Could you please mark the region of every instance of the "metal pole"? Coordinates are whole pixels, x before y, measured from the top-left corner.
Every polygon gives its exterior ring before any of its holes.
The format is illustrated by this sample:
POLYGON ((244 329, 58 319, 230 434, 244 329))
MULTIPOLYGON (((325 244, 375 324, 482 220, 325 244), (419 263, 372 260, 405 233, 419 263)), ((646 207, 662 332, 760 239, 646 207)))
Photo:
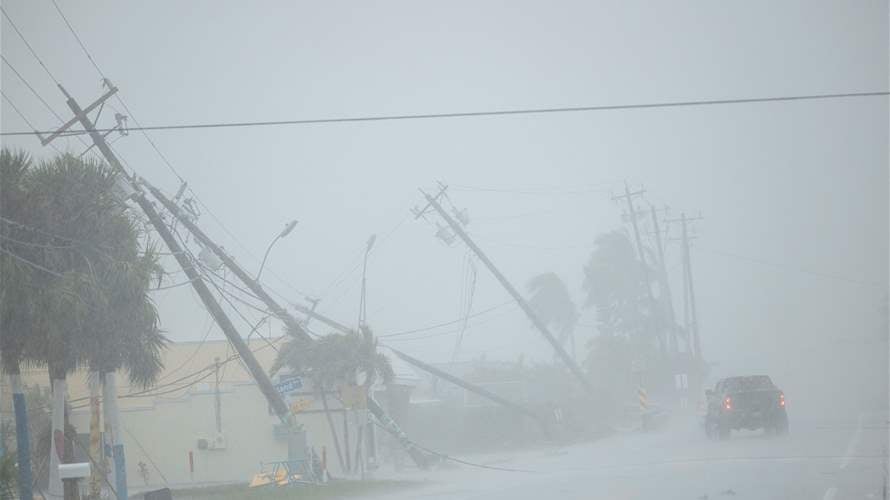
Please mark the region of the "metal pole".
POLYGON ((218 434, 222 433, 221 404, 220 381, 220 362, 218 357, 214 358, 215 368, 215 387, 214 391, 215 399, 215 412, 216 430, 218 434))

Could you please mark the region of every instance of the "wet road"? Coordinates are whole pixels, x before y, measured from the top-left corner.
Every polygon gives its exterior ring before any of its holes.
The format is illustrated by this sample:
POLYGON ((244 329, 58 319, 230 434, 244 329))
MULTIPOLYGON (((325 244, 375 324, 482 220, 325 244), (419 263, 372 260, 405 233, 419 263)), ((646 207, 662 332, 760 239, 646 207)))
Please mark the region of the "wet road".
MULTIPOLYGON (((885 479, 888 431, 886 413, 865 412, 848 418, 833 419, 791 420, 791 434, 780 437, 768 437, 759 432, 735 432, 729 441, 711 441, 705 438, 694 417, 678 418, 666 430, 645 434, 634 433, 615 435, 594 443, 500 455, 461 457, 470 460, 498 467, 527 469, 532 472, 505 472, 461 466, 454 469, 399 475, 403 478, 427 480, 424 486, 384 497, 390 499, 514 499, 518 500, 595 499, 687 499, 691 500, 738 499, 823 499, 828 500, 882 498, 885 479)), ((383 471, 378 477, 391 476, 383 471)))

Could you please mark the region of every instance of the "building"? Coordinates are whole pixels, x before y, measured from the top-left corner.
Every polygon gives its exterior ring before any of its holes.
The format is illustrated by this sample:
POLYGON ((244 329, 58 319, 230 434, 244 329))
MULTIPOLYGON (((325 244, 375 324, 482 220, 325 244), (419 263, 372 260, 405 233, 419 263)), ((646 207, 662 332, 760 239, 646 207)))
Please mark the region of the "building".
MULTIPOLYGON (((249 481, 260 469, 262 463, 287 459, 287 444, 284 430, 249 374, 226 340, 211 341, 171 343, 164 353, 164 369, 155 386, 147 389, 129 386, 126 373, 118 374, 120 415, 126 454, 128 481, 132 490, 164 486, 181 487, 191 485, 249 481)), ((292 380, 286 399, 296 413, 296 421, 306 429, 308 446, 320 456, 326 455, 328 469, 332 475, 344 475, 336 454, 331 428, 320 403, 306 384, 292 380)), ((78 372, 68 376, 69 401, 71 405, 70 422, 87 444, 89 430, 88 373, 78 372)), ((344 448, 344 434, 348 436, 350 449, 354 455, 360 411, 345 411, 336 394, 330 393, 327 398, 340 445, 344 448)), ((283 336, 270 340, 254 338, 247 342, 258 361, 268 372, 283 336)), ((45 368, 27 368, 21 373, 25 386, 49 387, 49 378, 45 368)), ((8 402, 4 402, 4 420, 12 420, 8 402)), ((400 386, 405 394, 410 393, 410 382, 400 386)), ((380 397, 383 404, 392 398, 380 397)), ((7 386, 2 394, 9 394, 7 386)))

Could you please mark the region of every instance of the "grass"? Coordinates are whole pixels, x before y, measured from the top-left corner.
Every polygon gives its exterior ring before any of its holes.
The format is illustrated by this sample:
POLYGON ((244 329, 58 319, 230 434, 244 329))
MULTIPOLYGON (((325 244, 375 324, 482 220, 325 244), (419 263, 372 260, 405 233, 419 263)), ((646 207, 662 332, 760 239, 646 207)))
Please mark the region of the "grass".
POLYGON ((194 500, 212 499, 229 500, 261 500, 294 499, 321 500, 359 497, 363 495, 388 492, 393 490, 419 486, 420 482, 412 481, 378 480, 352 481, 339 480, 330 482, 324 485, 312 486, 296 486, 284 487, 268 486, 248 489, 247 484, 178 490, 174 492, 174 498, 194 500))

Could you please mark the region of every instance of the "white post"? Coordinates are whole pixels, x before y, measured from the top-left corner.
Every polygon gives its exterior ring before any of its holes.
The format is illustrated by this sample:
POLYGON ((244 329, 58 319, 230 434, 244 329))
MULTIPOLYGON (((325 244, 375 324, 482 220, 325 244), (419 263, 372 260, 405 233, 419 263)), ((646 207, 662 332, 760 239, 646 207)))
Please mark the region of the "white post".
POLYGON ((113 444, 111 424, 111 418, 108 405, 109 397, 107 387, 105 384, 106 374, 101 372, 100 378, 102 395, 102 410, 103 432, 103 451, 102 455, 104 458, 104 473, 106 478, 107 484, 113 485, 115 480, 114 471, 114 465, 112 459, 112 448, 113 444))
POLYGON ((102 443, 100 441, 101 434, 100 427, 100 397, 101 387, 100 372, 96 371, 91 371, 89 376, 90 404, 90 424, 89 428, 90 432, 89 453, 93 463, 91 467, 91 472, 89 484, 90 488, 90 496, 93 498, 100 498, 102 488, 105 462, 102 443))
POLYGON ((65 442, 64 416, 67 387, 66 379, 52 379, 52 400, 53 398, 51 421, 51 435, 50 450, 49 473, 48 494, 50 498, 62 498, 64 493, 63 490, 63 485, 59 475, 59 466, 62 462, 65 442))
POLYGON ((113 459, 115 478, 114 482, 118 500, 128 500, 125 458, 117 402, 117 396, 116 377, 113 372, 105 373, 104 390, 103 398, 105 405, 105 411, 108 424, 110 429, 111 453, 113 459))

